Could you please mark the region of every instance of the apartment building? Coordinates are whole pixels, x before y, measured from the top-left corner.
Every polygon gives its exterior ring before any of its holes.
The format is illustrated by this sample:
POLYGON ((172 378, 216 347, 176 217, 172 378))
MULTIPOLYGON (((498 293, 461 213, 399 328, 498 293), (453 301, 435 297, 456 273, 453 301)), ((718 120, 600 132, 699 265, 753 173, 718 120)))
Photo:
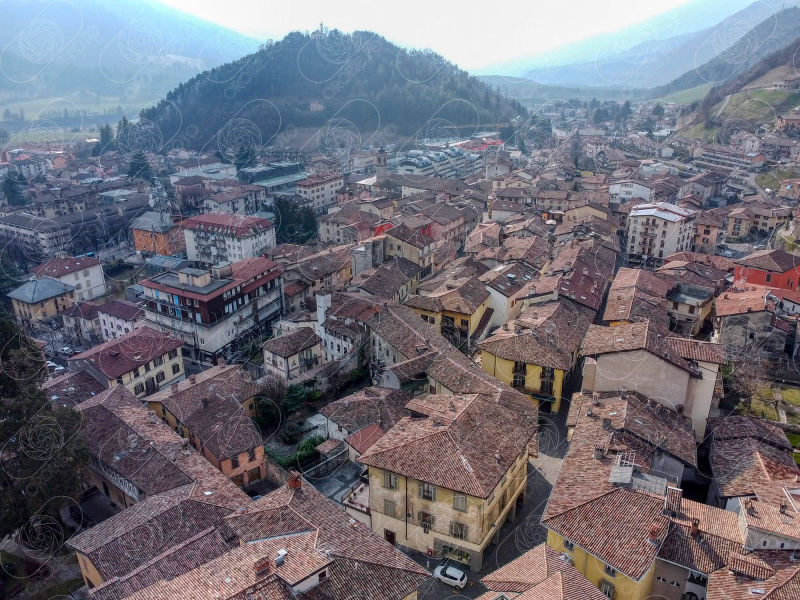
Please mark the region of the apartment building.
POLYGON ((485 550, 492 543, 498 543, 500 529, 507 520, 513 520, 525 497, 529 445, 536 440, 537 422, 535 407, 522 396, 513 394, 501 400, 493 394, 444 395, 424 394, 411 400, 407 406, 414 416, 402 418, 360 456, 359 461, 369 468, 369 504, 372 530, 394 545, 408 548, 437 557, 461 562, 476 571, 482 568, 485 550), (481 427, 473 426, 479 420, 481 427))
POLYGON ((651 261, 662 263, 666 256, 680 251, 691 250, 694 237, 694 224, 695 212, 662 202, 640 204, 632 209, 627 221, 627 252, 629 261, 636 263, 651 261))
POLYGON ((290 384, 295 380, 310 372, 319 365, 322 357, 321 340, 312 328, 301 327, 293 331, 267 340, 262 346, 264 355, 264 368, 266 372, 290 384))
POLYGON ((85 370, 100 383, 110 389, 120 384, 139 398, 150 395, 174 382, 184 379, 185 375, 181 350, 182 342, 149 327, 142 327, 115 339, 105 342, 69 358, 69 369, 74 370, 85 370))
POLYGON ((265 257, 255 257, 207 270, 191 268, 165 272, 140 282, 144 289, 145 307, 145 319, 149 325, 176 336, 184 342, 186 355, 197 362, 213 362, 218 358, 226 356, 247 341, 247 336, 267 330, 272 322, 279 316, 281 308, 281 266, 265 257))
POLYGON ((19 323, 23 325, 29 325, 46 318, 51 318, 73 306, 75 302, 75 287, 49 277, 40 277, 27 282, 7 294, 11 299, 12 309, 19 323))
POLYGON ((218 213, 209 213, 192 217, 182 222, 185 238, 187 256, 189 260, 212 265, 217 265, 227 262, 234 262, 259 256, 275 246, 275 229, 270 221, 257 217, 218 213))
POLYGON ((420 280, 433 273, 433 250, 434 240, 426 232, 401 224, 386 231, 384 254, 385 258, 401 257, 412 261, 421 267, 420 280))
POLYGON ((306 178, 296 183, 296 193, 306 202, 312 207, 316 215, 321 215, 326 213, 330 207, 336 204, 337 193, 343 186, 344 180, 342 174, 332 173, 317 173, 306 178))
POLYGON ((80 302, 94 299, 105 295, 107 290, 103 268, 100 260, 96 258, 87 256, 73 257, 60 253, 53 258, 30 269, 34 274, 41 277, 51 277, 74 287, 76 300, 80 302))
POLYGON ((138 327, 144 325, 143 317, 144 313, 143 309, 137 304, 123 300, 113 299, 103 304, 98 307, 98 314, 100 335, 105 342, 130 332, 138 327))
POLYGON ((4 216, 0 216, 0 239, 5 244, 20 251, 28 253, 37 253, 45 258, 53 256, 58 252, 70 249, 72 239, 71 230, 68 225, 58 223, 52 220, 23 214, 11 214, 4 216))

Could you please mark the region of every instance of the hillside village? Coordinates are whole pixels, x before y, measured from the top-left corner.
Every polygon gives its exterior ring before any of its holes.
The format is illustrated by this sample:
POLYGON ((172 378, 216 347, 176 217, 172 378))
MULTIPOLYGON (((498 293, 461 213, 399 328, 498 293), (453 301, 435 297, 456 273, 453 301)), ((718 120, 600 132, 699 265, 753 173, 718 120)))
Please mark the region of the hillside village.
MULTIPOLYGON (((760 127, 731 128, 713 142, 687 133, 687 105, 655 99, 647 102, 565 102, 463 135, 426 138, 413 147, 388 139, 340 151, 244 144, 215 153, 176 143, 160 152, 130 149, 121 140, 140 124, 126 121, 63 147, 35 142, 0 147, 0 230, 4 333, 2 399, 42 398, 35 416, 75 426, 50 447, 24 427, 0 444, 0 492, 24 498, 35 486, 11 473, 18 462, 43 468, 76 443, 77 486, 30 515, 0 506, 12 529, 0 543, 5 595, 32 599, 32 582, 64 586, 71 597, 96 600, 197 598, 275 600, 559 599, 784 600, 800 598, 800 230, 800 113, 788 109, 760 127), (58 544, 38 546, 57 522, 58 544)), ((800 79, 786 75, 759 88, 800 94, 800 79)), ((307 111, 324 111, 323 99, 314 99, 307 111)))

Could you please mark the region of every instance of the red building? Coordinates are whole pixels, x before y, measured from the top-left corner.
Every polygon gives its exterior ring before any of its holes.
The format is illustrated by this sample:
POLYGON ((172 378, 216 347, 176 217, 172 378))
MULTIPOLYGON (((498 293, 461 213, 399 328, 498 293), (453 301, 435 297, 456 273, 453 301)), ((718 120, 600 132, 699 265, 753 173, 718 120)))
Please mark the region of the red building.
POLYGON ((800 281, 800 258, 780 250, 772 250, 768 249, 755 252, 737 261, 734 276, 736 282, 768 286, 774 288, 792 290, 797 289, 800 281))

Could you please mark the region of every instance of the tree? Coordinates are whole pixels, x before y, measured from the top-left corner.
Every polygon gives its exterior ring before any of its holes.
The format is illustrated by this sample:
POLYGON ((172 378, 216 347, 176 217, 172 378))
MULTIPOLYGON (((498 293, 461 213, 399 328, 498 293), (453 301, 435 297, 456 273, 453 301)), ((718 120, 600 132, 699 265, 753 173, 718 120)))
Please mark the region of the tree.
POLYGON ((234 163, 236 167, 237 173, 243 169, 254 165, 256 162, 255 150, 251 145, 247 145, 243 144, 239 146, 234 159, 234 163))
POLYGON ((8 130, 4 129, 0 129, 0 143, 5 143, 6 141, 7 143, 10 138, 10 134, 8 130))
POLYGON ((652 116, 659 118, 663 117, 665 111, 663 106, 659 103, 657 103, 654 107, 651 112, 652 116))
POLYGON ((129 164, 128 175, 131 178, 138 178, 150 181, 153 177, 153 171, 144 153, 139 151, 132 156, 129 164))
POLYGON ((25 199, 21 189, 28 184, 25 178, 21 173, 14 171, 6 174, 2 184, 2 190, 9 204, 12 205, 19 206, 24 205, 25 199))
POLYGON ((58 509, 77 498, 82 489, 81 476, 88 462, 88 452, 79 431, 80 415, 71 408, 52 406, 40 388, 41 376, 45 371, 42 354, 29 338, 20 331, 11 319, 0 317, 0 337, 3 341, 0 356, 4 367, 0 372, 0 438, 3 444, 0 454, 0 538, 16 532, 18 542, 26 546, 43 550, 57 550, 50 544, 62 544, 65 536, 60 528, 51 524, 60 523, 58 509), (45 541, 47 535, 59 535, 62 539, 45 541))
POLYGON ((125 136, 130 126, 129 122, 124 115, 119 122, 116 129, 116 141, 118 146, 125 136))

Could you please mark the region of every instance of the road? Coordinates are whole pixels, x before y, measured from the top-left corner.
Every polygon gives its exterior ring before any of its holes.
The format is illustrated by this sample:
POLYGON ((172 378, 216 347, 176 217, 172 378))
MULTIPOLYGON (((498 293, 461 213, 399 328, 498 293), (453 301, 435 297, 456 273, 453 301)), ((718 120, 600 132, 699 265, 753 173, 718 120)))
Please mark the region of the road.
MULTIPOLYGON (((546 540, 546 531, 540 524, 541 517, 560 468, 567 447, 566 432, 564 425, 568 403, 564 402, 562 414, 549 416, 548 420, 541 427, 539 457, 531 461, 526 488, 526 500, 513 523, 506 523, 501 530, 500 542, 494 547, 490 547, 485 556, 483 568, 480 573, 468 572, 468 582, 464 590, 458 590, 431 579, 419 588, 419 600, 456 600, 464 598, 476 598, 488 590, 480 583, 480 578, 488 574, 546 540)), ((421 555, 411 557, 431 571, 439 564, 438 560, 429 560, 421 555)))

